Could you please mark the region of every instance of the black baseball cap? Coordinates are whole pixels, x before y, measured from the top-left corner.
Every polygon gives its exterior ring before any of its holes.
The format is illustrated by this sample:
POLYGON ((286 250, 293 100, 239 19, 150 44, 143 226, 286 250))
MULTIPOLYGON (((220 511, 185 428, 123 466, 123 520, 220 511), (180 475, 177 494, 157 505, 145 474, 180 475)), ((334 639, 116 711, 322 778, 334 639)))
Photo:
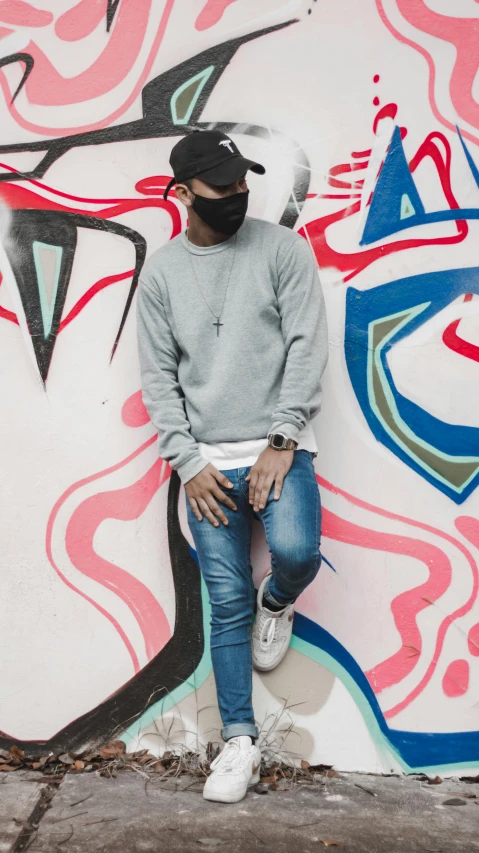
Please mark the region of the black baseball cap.
POLYGON ((259 174, 265 174, 264 166, 242 156, 234 141, 226 134, 216 130, 195 130, 185 136, 175 144, 171 152, 169 161, 174 173, 174 177, 169 183, 164 192, 164 200, 173 184, 196 177, 210 184, 218 186, 225 186, 234 182, 249 170, 259 174))

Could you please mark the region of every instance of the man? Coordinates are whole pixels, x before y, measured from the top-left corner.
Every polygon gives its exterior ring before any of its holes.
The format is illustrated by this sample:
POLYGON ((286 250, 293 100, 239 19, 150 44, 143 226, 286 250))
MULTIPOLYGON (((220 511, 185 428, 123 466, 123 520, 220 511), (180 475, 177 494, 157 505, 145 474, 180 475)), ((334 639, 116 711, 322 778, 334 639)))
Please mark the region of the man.
POLYGON ((264 166, 244 158, 231 138, 218 131, 193 131, 173 147, 170 158, 174 176, 164 194, 176 182, 176 196, 188 211, 188 229, 150 256, 140 276, 137 311, 139 352, 144 403, 159 434, 159 452, 179 474, 186 496, 187 517, 211 603, 211 651, 225 747, 213 763, 204 790, 204 798, 225 802, 238 802, 258 780, 261 756, 252 704, 252 665, 262 671, 272 670, 285 656, 291 639, 294 602, 315 577, 320 567, 320 502, 313 461, 318 452, 310 420, 320 410, 321 377, 327 361, 327 326, 322 292, 313 256, 306 241, 285 227, 245 216, 248 202, 247 170, 264 175, 264 166), (252 522, 258 517, 264 525, 272 565, 255 596, 250 558, 252 522), (256 620, 252 627, 256 599, 256 620))

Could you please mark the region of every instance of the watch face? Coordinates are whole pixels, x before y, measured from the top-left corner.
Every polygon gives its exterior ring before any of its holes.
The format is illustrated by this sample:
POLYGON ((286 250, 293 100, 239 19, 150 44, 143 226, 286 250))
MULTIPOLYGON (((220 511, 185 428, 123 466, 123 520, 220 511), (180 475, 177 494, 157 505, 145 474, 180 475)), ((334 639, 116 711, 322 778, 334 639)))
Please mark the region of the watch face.
POLYGON ((283 445, 283 437, 279 434, 275 434, 273 437, 272 443, 274 448, 281 448, 283 445))

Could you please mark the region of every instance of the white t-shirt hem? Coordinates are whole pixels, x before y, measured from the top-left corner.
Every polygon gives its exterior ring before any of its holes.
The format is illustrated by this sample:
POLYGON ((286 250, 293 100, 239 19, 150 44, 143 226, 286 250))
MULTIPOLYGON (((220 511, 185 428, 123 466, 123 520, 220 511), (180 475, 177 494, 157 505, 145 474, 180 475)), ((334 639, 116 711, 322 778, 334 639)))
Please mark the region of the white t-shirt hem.
MULTIPOLYGON (((212 464, 219 470, 226 470, 250 466, 254 465, 259 455, 268 445, 267 436, 265 438, 232 442, 208 443, 198 442, 199 451, 202 457, 212 464)), ((305 449, 316 454, 318 449, 314 432, 311 423, 308 423, 305 428, 298 433, 295 440, 299 443, 297 449, 305 449)))

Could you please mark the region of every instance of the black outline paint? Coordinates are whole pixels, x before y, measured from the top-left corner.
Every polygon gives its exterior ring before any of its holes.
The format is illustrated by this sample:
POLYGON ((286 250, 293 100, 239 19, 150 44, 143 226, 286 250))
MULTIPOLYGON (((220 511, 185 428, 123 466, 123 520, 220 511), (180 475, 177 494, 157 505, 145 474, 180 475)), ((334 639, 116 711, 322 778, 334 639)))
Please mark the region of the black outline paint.
MULTIPOLYGON (((309 164, 305 152, 286 135, 257 125, 228 122, 201 123, 201 115, 216 84, 239 48, 250 41, 281 30, 296 23, 295 19, 214 46, 160 75, 145 86, 142 95, 143 117, 138 120, 98 130, 58 138, 0 146, 0 154, 34 151, 46 152, 39 164, 31 171, 15 173, 8 172, 0 173, 0 183, 42 178, 50 166, 67 152, 79 147, 164 137, 177 137, 196 127, 214 127, 228 133, 235 133, 287 142, 294 145, 296 162, 293 191, 281 216, 281 223, 293 229, 306 198, 310 179, 309 164), (199 97, 187 126, 178 126, 173 123, 170 110, 170 98, 181 84, 211 64, 215 66, 199 97)), ((181 530, 178 514, 178 502, 181 484, 177 472, 173 470, 168 491, 168 526, 169 548, 176 598, 176 618, 173 636, 163 650, 138 673, 101 704, 72 722, 48 740, 19 741, 0 733, 0 747, 8 747, 12 742, 17 743, 29 754, 60 753, 67 750, 79 751, 119 733, 142 715, 146 709, 180 685, 198 668, 204 649, 200 571, 181 530)), ((135 245, 136 257, 135 272, 112 351, 113 357, 129 312, 146 251, 146 243, 141 235, 125 226, 93 216, 62 212, 36 211, 37 216, 65 217, 65 223, 76 228, 94 228, 125 237, 135 245)), ((33 69, 33 59, 24 53, 1 60, 2 66, 18 60, 26 62, 26 70, 16 95, 33 69)), ((108 2, 107 29, 111 23, 108 14, 116 11, 118 4, 108 2)), ((15 211, 18 221, 31 211, 15 211)), ((57 245, 52 233, 51 243, 57 245)), ((28 286, 22 288, 26 297, 28 286)))
POLYGON ((52 752, 57 755, 67 751, 79 752, 119 734, 136 719, 140 718, 146 709, 160 700, 186 681, 198 667, 204 651, 203 613, 201 594, 201 577, 199 567, 181 530, 178 514, 178 504, 181 482, 177 472, 173 471, 169 483, 167 517, 167 524, 170 556, 176 599, 175 625, 172 637, 163 649, 137 674, 123 685, 102 703, 70 723, 48 740, 21 741, 0 732, 0 748, 8 748, 13 743, 18 744, 30 756, 42 755, 52 752))

